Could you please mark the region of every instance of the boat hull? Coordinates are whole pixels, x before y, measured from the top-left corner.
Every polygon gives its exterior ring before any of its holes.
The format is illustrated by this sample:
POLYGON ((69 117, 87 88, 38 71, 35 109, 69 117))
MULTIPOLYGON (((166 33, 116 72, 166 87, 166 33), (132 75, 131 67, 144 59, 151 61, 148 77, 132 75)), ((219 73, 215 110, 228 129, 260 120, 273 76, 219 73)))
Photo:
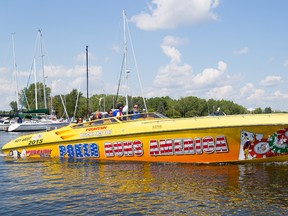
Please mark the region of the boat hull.
POLYGON ((0 131, 7 131, 9 127, 11 124, 0 124, 0 131))
POLYGON ((228 121, 226 117, 214 118, 209 119, 165 120, 117 124, 83 127, 65 127, 57 130, 24 136, 18 138, 5 145, 1 150, 6 154, 12 157, 23 158, 37 158, 41 157, 77 159, 92 158, 97 160, 120 161, 138 161, 161 162, 192 163, 236 163, 288 161, 288 125, 285 121, 275 124, 269 123, 269 116, 266 123, 252 123, 255 119, 246 119, 246 124, 242 123, 231 123, 234 119, 228 121), (223 120, 221 125, 218 123, 223 120))

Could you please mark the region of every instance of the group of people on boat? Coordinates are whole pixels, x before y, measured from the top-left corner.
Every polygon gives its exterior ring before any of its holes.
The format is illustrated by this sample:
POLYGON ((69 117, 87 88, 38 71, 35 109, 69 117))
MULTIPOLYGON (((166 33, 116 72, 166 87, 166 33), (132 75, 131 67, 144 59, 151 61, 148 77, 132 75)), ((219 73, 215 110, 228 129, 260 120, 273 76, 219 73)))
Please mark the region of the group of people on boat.
MULTIPOLYGON (((124 113, 123 108, 124 110, 124 106, 120 103, 117 105, 117 109, 114 110, 110 109, 108 110, 106 115, 103 114, 99 111, 96 111, 90 119, 90 120, 94 121, 95 120, 102 119, 104 115, 104 117, 109 118, 111 118, 111 121, 115 121, 113 117, 117 117, 120 121, 125 120, 123 117, 124 113)), ((140 117, 140 113, 138 104, 134 104, 133 109, 127 113, 130 115, 131 115, 131 120, 134 120, 140 117)), ((78 118, 77 123, 81 123, 83 122, 83 118, 78 118)), ((102 122, 100 121, 96 121, 100 123, 102 122)))
MULTIPOLYGON (((124 108, 122 104, 118 104, 117 107, 118 108, 113 111, 113 113, 112 110, 109 110, 108 113, 110 112, 111 114, 112 111, 112 117, 113 116, 117 117, 119 120, 123 120, 122 115, 123 117, 123 108, 124 108)), ((140 117, 140 113, 138 104, 134 104, 133 109, 127 113, 133 116, 130 117, 132 118, 130 119, 134 120, 140 117)))

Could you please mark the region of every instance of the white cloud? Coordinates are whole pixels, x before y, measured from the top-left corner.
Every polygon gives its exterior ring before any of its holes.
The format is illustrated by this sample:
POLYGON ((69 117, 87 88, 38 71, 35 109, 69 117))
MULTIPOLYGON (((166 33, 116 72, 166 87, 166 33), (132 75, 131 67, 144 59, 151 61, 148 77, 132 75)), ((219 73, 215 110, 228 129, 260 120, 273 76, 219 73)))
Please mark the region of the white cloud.
POLYGON ((240 96, 242 97, 246 97, 248 95, 252 94, 254 91, 254 85, 251 83, 246 83, 244 87, 240 88, 240 96))
POLYGON ((181 61, 181 54, 175 47, 167 46, 162 46, 162 49, 165 55, 169 57, 170 57, 171 61, 171 63, 180 63, 181 61))
POLYGON ((180 65, 181 61, 181 55, 180 51, 173 46, 171 45, 178 45, 182 44, 183 40, 180 38, 175 37, 171 36, 167 36, 163 39, 161 47, 165 55, 169 57, 170 59, 170 63, 160 68, 154 80, 154 84, 158 87, 165 87, 169 88, 174 87, 184 87, 187 85, 187 81, 191 80, 192 67, 190 65, 186 64, 180 65))
MULTIPOLYGON (((73 68, 66 68, 62 66, 49 66, 46 72, 47 72, 48 77, 47 81, 48 81, 47 85, 50 86, 49 81, 52 80, 52 94, 65 94, 69 93, 73 89, 77 89, 81 87, 86 86, 86 66, 81 66, 77 65, 73 68), (61 74, 61 78, 59 78, 59 74, 61 74)), ((92 86, 94 82, 95 83, 99 82, 102 78, 102 67, 100 66, 90 66, 89 69, 89 82, 92 86)))
POLYGON ((200 0, 202 1, 194 0, 153 0, 152 4, 148 5, 149 11, 148 13, 144 12, 131 18, 132 22, 133 22, 140 28, 146 30, 169 29, 175 28, 180 25, 188 25, 200 23, 209 20, 216 20, 217 16, 211 10, 217 8, 219 4, 219 0, 200 0))
POLYGON ((234 52, 235 54, 239 55, 243 55, 248 53, 249 52, 249 48, 247 47, 243 47, 245 48, 242 48, 234 52))
POLYGON ((116 53, 120 53, 122 50, 120 46, 118 45, 113 45, 112 47, 112 51, 116 53))
POLYGON ((12 89, 16 89, 13 87, 16 86, 13 81, 11 84, 11 81, 8 80, 3 78, 0 78, 0 95, 6 95, 6 94, 11 92, 12 89))
POLYGON ((0 67, 0 73, 7 73, 5 72, 10 71, 10 68, 4 67, 0 67))
MULTIPOLYGON (((76 62, 81 64, 84 65, 86 64, 86 52, 83 52, 79 53, 76 57, 76 62)), ((92 53, 88 51, 88 55, 89 61, 94 60, 96 60, 96 58, 93 53, 92 53)))
POLYGON ((213 85, 218 86, 224 82, 228 77, 224 77, 225 72, 227 69, 227 65, 225 62, 221 61, 218 62, 217 68, 209 68, 205 69, 200 73, 196 75, 193 74, 192 67, 191 65, 185 63, 181 65, 181 54, 179 50, 175 46, 184 44, 188 40, 171 36, 167 36, 163 39, 161 47, 165 55, 170 58, 170 63, 160 68, 154 80, 154 85, 161 88, 166 88, 175 93, 175 89, 176 87, 178 92, 183 92, 181 94, 190 93, 202 87, 207 88, 207 85, 213 85))
MULTIPOLYGON (((156 89, 162 88, 161 92, 162 91, 168 93, 165 95, 176 96, 184 96, 190 94, 197 94, 197 93, 201 96, 205 95, 208 87, 210 88, 214 88, 218 93, 221 92, 221 95, 225 95, 225 89, 229 89, 229 84, 225 84, 228 80, 231 80, 225 73, 227 69, 227 65, 224 61, 219 61, 216 68, 208 68, 204 69, 201 73, 197 74, 193 74, 192 66, 186 63, 181 63, 181 52, 174 46, 185 44, 187 40, 171 36, 167 36, 163 39, 161 47, 165 55, 170 58, 170 62, 164 66, 159 69, 154 79, 154 85, 156 89), (223 84, 225 87, 223 89, 223 84)), ((151 91, 151 95, 157 96, 159 93, 159 91, 151 91)), ((229 92, 231 93, 231 89, 226 91, 229 92)), ((210 92, 213 94, 213 91, 210 92)))
POLYGON ((199 86, 206 86, 210 84, 214 83, 222 79, 222 77, 225 72, 227 68, 227 64, 225 62, 221 61, 218 62, 218 67, 216 68, 208 68, 204 69, 202 73, 196 75, 193 79, 193 81, 194 85, 199 86))
POLYGON ((3 77, 0 77, 0 95, 1 101, 0 106, 0 110, 8 110, 10 109, 9 105, 11 101, 16 101, 16 85, 14 81, 8 80, 3 77))
POLYGON ((267 76, 265 79, 260 81, 260 84, 263 86, 269 87, 270 86, 276 86, 283 82, 283 81, 280 76, 267 76))
POLYGON ((273 97, 278 98, 281 100, 284 99, 286 100, 288 97, 288 93, 286 93, 286 94, 281 92, 281 91, 278 90, 274 92, 273 97))
POLYGON ((154 80, 154 84, 159 87, 167 87, 171 88, 176 87, 185 87, 189 81, 191 72, 192 70, 191 66, 187 64, 182 65, 182 66, 174 64, 168 64, 165 66, 160 68, 154 80))
POLYGON ((225 98, 229 98, 230 96, 233 91, 233 87, 231 85, 227 85, 225 86, 219 87, 211 89, 207 94, 208 97, 211 98, 220 100, 225 98))
POLYGON ((162 49, 162 50, 166 56, 170 57, 172 65, 173 64, 180 63, 181 61, 181 54, 178 49, 176 49, 177 46, 182 45, 187 43, 188 41, 187 39, 171 36, 167 36, 163 39, 161 47, 162 49))
POLYGON ((188 43, 190 41, 186 38, 182 38, 169 35, 167 36, 165 36, 162 42, 162 46, 174 46, 176 47, 180 45, 184 45, 188 43))
POLYGON ((29 72, 29 71, 22 70, 18 70, 17 73, 17 77, 23 79, 27 78, 27 80, 28 82, 28 78, 27 77, 29 76, 30 72, 32 76, 33 72, 32 74, 33 71, 29 72))
POLYGON ((266 97, 267 99, 267 96, 264 89, 255 89, 253 93, 248 97, 247 98, 248 101, 262 101, 264 97, 265 98, 266 97))

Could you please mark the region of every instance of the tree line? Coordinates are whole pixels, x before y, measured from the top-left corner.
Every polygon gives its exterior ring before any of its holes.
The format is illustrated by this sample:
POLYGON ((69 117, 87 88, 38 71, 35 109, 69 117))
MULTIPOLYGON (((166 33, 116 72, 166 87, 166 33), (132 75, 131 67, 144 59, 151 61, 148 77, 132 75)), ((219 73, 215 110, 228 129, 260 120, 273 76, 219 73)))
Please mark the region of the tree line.
MULTIPOLYGON (((220 110, 227 115, 255 113, 257 114, 264 113, 273 113, 271 107, 267 107, 264 109, 258 108, 251 112, 244 107, 233 102, 234 101, 225 100, 203 99, 193 96, 182 97, 178 99, 173 99, 168 96, 164 97, 144 98, 149 112, 159 112, 171 118, 206 116, 214 113, 220 110)), ((91 113, 97 111, 107 111, 108 109, 112 109, 116 107, 118 102, 119 103, 125 104, 125 96, 118 96, 116 102, 116 95, 108 94, 98 94, 90 96, 88 101, 81 91, 80 93, 77 89, 74 89, 69 93, 65 95, 57 95, 52 97, 50 88, 46 86, 46 100, 47 108, 50 112, 55 114, 59 117, 73 117, 77 118, 80 117, 85 118, 91 113)), ((19 94, 21 111, 24 112, 30 110, 36 109, 35 92, 35 84, 31 84, 27 89, 25 88, 21 90, 19 94)), ((44 91, 42 83, 38 82, 37 85, 37 102, 38 108, 44 109, 44 91)), ((138 104, 144 112, 145 106, 143 98, 139 96, 137 97, 128 96, 128 101, 131 108, 133 104, 138 104)), ((7 114, 14 115, 19 112, 16 101, 10 103, 11 111, 0 111, 0 115, 7 114)))

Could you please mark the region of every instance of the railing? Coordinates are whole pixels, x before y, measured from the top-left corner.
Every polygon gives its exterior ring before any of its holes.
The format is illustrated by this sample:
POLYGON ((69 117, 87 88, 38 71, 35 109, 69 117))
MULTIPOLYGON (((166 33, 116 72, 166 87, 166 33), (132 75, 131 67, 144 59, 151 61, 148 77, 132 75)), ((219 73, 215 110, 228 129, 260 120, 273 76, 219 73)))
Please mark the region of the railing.
POLYGON ((120 117, 112 116, 114 117, 107 117, 99 119, 89 121, 75 124, 76 125, 72 125, 72 128, 85 127, 90 126, 112 124, 114 124, 118 123, 118 124, 135 121, 141 121, 167 118, 167 117, 162 114, 158 113, 140 113, 138 114, 134 114, 124 115, 120 117))

